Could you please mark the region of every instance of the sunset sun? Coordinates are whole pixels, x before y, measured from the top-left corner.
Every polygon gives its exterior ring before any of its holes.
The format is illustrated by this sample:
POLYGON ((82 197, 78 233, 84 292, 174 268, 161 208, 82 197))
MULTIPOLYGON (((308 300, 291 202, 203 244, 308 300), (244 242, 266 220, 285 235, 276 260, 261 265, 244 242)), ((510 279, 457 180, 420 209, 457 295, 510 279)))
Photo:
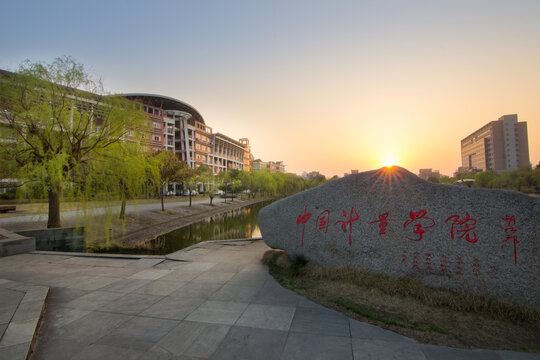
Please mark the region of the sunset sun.
POLYGON ((387 158, 382 161, 382 166, 387 167, 391 167, 395 165, 396 165, 396 161, 392 158, 387 158))

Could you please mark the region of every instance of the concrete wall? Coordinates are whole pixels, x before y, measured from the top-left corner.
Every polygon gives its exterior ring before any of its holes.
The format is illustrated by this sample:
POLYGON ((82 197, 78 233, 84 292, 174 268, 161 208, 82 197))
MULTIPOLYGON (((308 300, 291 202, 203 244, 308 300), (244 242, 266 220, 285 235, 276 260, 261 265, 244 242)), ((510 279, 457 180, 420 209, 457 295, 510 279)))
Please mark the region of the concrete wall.
POLYGON ((35 250, 50 251, 83 252, 85 247, 84 236, 84 227, 79 227, 75 228, 65 228, 45 229, 18 231, 17 234, 27 237, 31 237, 35 239, 35 250))
POLYGON ((31 237, 23 236, 19 234, 14 233, 4 229, 0 228, 0 257, 9 256, 36 250, 35 249, 35 240, 31 237))

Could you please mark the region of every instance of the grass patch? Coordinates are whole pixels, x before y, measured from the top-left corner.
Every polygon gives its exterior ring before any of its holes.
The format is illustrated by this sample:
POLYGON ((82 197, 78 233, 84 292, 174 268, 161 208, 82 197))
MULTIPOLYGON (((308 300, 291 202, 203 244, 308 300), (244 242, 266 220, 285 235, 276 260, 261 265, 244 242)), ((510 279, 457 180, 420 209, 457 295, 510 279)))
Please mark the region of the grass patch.
POLYGON ((291 259, 282 251, 271 250, 264 254, 263 262, 269 266, 270 272, 282 285, 316 302, 344 313, 353 318, 380 326, 425 343, 455 347, 540 352, 540 312, 524 306, 515 305, 473 293, 463 293, 428 287, 417 281, 406 279, 397 279, 363 270, 353 270, 345 268, 325 268, 309 262, 301 257, 291 259))

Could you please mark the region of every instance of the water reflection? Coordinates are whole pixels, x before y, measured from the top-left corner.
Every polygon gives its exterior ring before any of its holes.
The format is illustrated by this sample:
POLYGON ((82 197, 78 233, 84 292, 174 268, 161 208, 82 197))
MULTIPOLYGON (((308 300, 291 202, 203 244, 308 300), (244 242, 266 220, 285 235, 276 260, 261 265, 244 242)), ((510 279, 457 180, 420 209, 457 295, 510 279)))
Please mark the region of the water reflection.
POLYGON ((151 254, 167 254, 190 246, 203 241, 257 238, 261 236, 258 224, 258 213, 261 208, 268 205, 271 201, 266 201, 208 218, 203 221, 172 231, 146 243, 146 253, 151 254))

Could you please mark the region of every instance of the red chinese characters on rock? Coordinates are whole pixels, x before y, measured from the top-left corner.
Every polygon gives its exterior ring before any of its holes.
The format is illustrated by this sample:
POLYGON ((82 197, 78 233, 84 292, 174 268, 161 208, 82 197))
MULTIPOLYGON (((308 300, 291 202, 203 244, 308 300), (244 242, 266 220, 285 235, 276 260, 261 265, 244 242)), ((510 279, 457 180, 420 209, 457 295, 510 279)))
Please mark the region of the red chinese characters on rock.
POLYGON ((427 212, 426 210, 421 210, 418 212, 413 212, 411 211, 409 215, 411 218, 404 223, 403 228, 405 228, 412 223, 416 222, 414 225, 414 229, 413 233, 417 234, 419 238, 415 239, 408 237, 406 238, 412 241, 421 241, 425 232, 424 228, 425 229, 431 228, 435 226, 435 222, 433 219, 426 216, 427 212), (426 222, 431 224, 427 226, 424 225, 426 222), (420 221, 423 220, 423 223, 420 221))
MULTIPOLYGON (((345 221, 341 220, 334 223, 334 225, 341 224, 341 229, 344 231, 348 230, 347 229, 347 224, 349 227, 349 244, 351 247, 352 243, 352 223, 358 220, 359 220, 359 216, 357 212, 354 209, 354 207, 351 207, 350 215, 349 216, 349 220, 345 221), (354 213, 354 217, 353 219, 353 215, 354 213)), ((346 211, 343 211, 343 215, 346 219, 348 215, 346 211)))
POLYGON ((445 254, 441 255, 440 264, 440 271, 444 273, 446 273, 448 272, 447 265, 447 259, 445 254))
POLYGON ((463 276, 463 260, 461 256, 457 256, 456 261, 456 274, 462 276, 463 276))
POLYGON ((307 211, 307 207, 306 205, 304 212, 304 214, 299 215, 296 221, 296 225, 302 225, 302 241, 301 243, 303 247, 304 240, 305 226, 307 222, 308 222, 312 215, 312 213, 308 213, 307 211))
POLYGON ((519 243, 517 235, 515 235, 517 231, 513 226, 516 225, 516 219, 514 215, 510 216, 511 215, 506 215, 506 217, 501 219, 507 223, 507 228, 505 228, 506 238, 503 242, 507 242, 512 239, 514 246, 514 253, 515 263, 517 266, 517 249, 516 245, 519 244, 519 243))
POLYGON ((316 223, 315 225, 318 230, 322 231, 326 234, 327 233, 330 222, 330 211, 328 210, 324 210, 317 218, 316 223))
POLYGON ((425 253, 425 260, 426 270, 431 271, 433 270, 431 264, 432 266, 432 254, 430 253, 425 253))
POLYGON ((388 221, 397 221, 394 219, 388 219, 389 213, 390 212, 385 212, 387 213, 379 214, 379 219, 368 223, 370 224, 379 223, 379 227, 380 229, 379 234, 381 235, 386 234, 386 228, 388 225, 389 224, 388 221))
POLYGON ((465 219, 460 219, 460 215, 453 215, 447 218, 445 222, 447 223, 452 219, 451 232, 451 237, 453 241, 455 238, 455 232, 462 235, 458 237, 461 239, 465 236, 467 241, 470 243, 476 243, 478 240, 476 233, 474 232, 476 223, 476 219, 470 217, 470 215, 467 211, 465 219))
POLYGON ((416 250, 413 254, 413 258, 412 267, 415 268, 419 268, 419 263, 418 258, 419 252, 417 251, 416 250))
POLYGON ((474 258, 473 261, 473 266, 472 264, 473 269, 472 269, 474 277, 475 276, 479 276, 480 274, 480 265, 479 260, 478 258, 474 258))

